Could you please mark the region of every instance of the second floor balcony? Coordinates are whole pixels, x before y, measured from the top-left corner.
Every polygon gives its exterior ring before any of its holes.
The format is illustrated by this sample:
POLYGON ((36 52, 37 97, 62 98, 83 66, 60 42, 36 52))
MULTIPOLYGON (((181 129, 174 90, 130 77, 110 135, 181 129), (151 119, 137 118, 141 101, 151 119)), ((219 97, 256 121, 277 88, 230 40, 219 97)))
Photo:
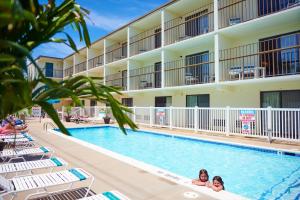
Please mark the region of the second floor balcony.
POLYGON ((126 58, 127 58, 127 42, 124 42, 120 44, 113 45, 107 48, 106 53, 106 64, 109 63, 120 60, 126 58))
POLYGON ((214 82, 215 78, 214 59, 214 53, 204 52, 188 56, 183 59, 172 61, 165 63, 165 87, 172 87, 177 86, 192 85, 208 83, 214 82))
POLYGON ((97 56, 88 60, 88 65, 89 69, 90 69, 104 65, 104 56, 103 54, 98 56, 97 56))
POLYGON ((300 65, 299 61, 300 55, 300 33, 293 33, 295 34, 290 34, 271 38, 263 39, 256 43, 246 45, 222 50, 220 52, 220 58, 221 80, 226 81, 249 79, 258 78, 264 78, 280 76, 284 76, 300 74, 300 65))
POLYGON ((158 62, 153 65, 148 66, 140 68, 130 70, 130 90, 148 89, 153 88, 160 88, 161 86, 161 75, 162 77, 161 68, 161 62, 158 62))
POLYGON ((124 71, 112 74, 106 76, 106 79, 105 83, 106 85, 116 87, 121 89, 122 90, 127 90, 127 70, 124 70, 124 71))
POLYGON ((73 66, 69 67, 64 69, 64 77, 69 77, 73 75, 73 66))
POLYGON ((75 65, 75 73, 77 73, 82 72, 87 70, 87 65, 86 61, 84 61, 80 63, 75 65))

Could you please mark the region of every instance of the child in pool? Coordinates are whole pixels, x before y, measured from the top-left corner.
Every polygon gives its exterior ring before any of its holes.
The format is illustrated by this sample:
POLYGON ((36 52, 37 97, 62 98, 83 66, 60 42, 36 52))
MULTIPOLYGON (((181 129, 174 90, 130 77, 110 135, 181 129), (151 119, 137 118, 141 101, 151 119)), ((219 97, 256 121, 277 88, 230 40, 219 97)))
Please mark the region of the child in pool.
POLYGON ((200 186, 205 186, 209 187, 209 176, 207 170, 203 169, 202 168, 199 172, 199 179, 194 179, 192 182, 192 184, 200 186))
POLYGON ((213 181, 211 185, 211 187, 214 191, 218 192, 222 190, 225 190, 224 183, 221 177, 219 176, 215 176, 213 179, 213 181))

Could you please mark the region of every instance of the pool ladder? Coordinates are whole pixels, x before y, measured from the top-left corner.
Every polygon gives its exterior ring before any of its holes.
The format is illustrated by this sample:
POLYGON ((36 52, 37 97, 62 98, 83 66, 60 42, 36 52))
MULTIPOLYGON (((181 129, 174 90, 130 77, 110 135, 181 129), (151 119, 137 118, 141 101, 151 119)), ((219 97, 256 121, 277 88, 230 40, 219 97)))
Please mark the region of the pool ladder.
POLYGON ((55 123, 49 122, 45 122, 43 125, 43 130, 47 132, 45 133, 48 133, 48 129, 50 125, 51 127, 52 128, 56 128, 58 127, 53 124, 55 123))

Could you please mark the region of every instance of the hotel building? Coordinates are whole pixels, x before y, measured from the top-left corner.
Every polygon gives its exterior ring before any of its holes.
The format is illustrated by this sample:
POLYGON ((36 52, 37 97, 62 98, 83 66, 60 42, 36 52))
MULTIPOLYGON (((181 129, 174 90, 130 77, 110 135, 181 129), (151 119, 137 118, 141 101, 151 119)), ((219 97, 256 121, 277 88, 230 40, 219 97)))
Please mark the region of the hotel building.
MULTIPOLYGON (((300 0, 173 0, 95 41, 89 48, 84 47, 77 52, 62 59, 40 56, 37 62, 44 68, 46 77, 53 77, 59 80, 67 79, 71 76, 84 75, 98 77, 102 77, 104 84, 121 88, 123 96, 117 96, 126 106, 150 107, 191 107, 195 106, 202 107, 231 107, 256 108, 270 106, 280 108, 300 108, 300 0)), ((94 100, 85 100, 85 106, 93 106, 97 105, 94 100)), ((35 73, 29 68, 30 76, 35 73)))

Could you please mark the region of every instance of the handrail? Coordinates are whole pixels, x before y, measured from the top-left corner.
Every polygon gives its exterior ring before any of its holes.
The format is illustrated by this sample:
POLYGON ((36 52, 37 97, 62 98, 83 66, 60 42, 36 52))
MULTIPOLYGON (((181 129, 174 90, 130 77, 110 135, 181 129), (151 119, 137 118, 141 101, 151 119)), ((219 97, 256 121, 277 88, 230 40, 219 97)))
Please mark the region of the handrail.
POLYGON ((57 126, 56 126, 51 122, 45 122, 43 125, 43 130, 47 132, 48 128, 48 124, 49 125, 53 128, 57 128, 57 126))

